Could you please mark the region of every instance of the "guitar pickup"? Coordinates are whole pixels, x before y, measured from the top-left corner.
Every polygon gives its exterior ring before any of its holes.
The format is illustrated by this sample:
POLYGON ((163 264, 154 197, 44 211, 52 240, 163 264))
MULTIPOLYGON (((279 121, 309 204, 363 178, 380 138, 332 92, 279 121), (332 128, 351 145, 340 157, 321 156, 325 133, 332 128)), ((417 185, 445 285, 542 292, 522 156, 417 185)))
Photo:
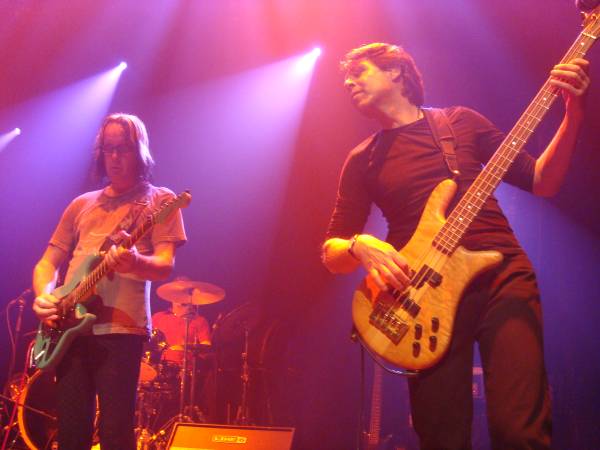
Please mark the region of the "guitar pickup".
POLYGON ((421 307, 411 299, 409 297, 405 298, 401 305, 402 309, 403 309, 409 313, 413 318, 417 318, 416 317, 420 311, 421 307))
POLYGON ((437 287, 441 284, 442 280, 442 276, 438 272, 432 271, 431 275, 428 281, 428 282, 433 288, 437 287))
POLYGON ((378 303, 369 317, 369 322, 387 337, 396 345, 401 341, 408 331, 408 325, 395 315, 393 311, 387 310, 386 306, 380 303, 378 303))
POLYGON ((422 287, 427 281, 432 287, 436 287, 440 285, 442 281, 442 277, 441 274, 430 267, 424 264, 419 271, 413 279, 412 284, 418 289, 422 287))

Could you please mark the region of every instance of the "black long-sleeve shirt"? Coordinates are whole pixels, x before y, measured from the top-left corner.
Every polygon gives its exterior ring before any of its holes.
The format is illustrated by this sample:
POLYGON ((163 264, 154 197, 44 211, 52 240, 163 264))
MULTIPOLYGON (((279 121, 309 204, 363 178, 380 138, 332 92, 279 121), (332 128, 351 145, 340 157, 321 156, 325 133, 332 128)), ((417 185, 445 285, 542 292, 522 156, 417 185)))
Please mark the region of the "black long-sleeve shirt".
MULTIPOLYGON (((327 232, 327 238, 337 237, 346 238, 361 232, 368 217, 372 202, 381 209, 388 224, 388 235, 386 240, 399 249, 406 244, 414 232, 429 195, 438 183, 450 176, 441 150, 437 147, 426 119, 421 120, 390 130, 381 130, 371 144, 364 143, 351 151, 342 170, 336 203, 327 232)), ((489 120, 473 110, 463 107, 452 107, 444 110, 455 135, 457 164, 461 173, 458 179, 458 191, 448 210, 448 214, 464 194, 505 137, 489 120)), ((470 249, 497 249, 506 253, 518 253, 522 251, 495 197, 491 196, 487 201, 460 243, 470 249)), ((517 157, 505 177, 505 181, 527 191, 532 191, 535 159, 524 150, 517 157)))

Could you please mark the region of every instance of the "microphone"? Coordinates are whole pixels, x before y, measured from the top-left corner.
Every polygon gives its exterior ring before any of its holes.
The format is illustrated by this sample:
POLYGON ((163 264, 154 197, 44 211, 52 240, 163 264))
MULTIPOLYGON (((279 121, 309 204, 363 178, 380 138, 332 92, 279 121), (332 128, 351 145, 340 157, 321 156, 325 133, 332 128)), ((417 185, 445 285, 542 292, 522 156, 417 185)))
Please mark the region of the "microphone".
POLYGON ((13 299, 8 302, 9 305, 12 305, 16 303, 20 306, 24 306, 25 305, 25 301, 23 297, 27 296, 33 292, 31 288, 28 288, 23 291, 17 297, 13 299))
POLYGON ((585 12, 589 12, 593 10, 600 4, 600 0, 576 0, 575 3, 577 8, 585 12))

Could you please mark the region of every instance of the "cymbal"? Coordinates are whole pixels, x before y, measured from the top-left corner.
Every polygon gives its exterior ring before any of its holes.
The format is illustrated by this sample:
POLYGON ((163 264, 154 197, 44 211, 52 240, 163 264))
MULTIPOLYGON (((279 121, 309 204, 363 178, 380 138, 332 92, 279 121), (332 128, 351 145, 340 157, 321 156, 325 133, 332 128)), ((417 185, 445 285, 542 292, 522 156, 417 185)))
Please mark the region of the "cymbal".
MULTIPOLYGON (((188 352, 204 353, 208 353, 212 350, 212 346, 210 342, 204 343, 188 343, 188 352)), ((173 345, 168 347, 168 350, 181 352, 185 349, 183 344, 173 345)))
POLYGON ((215 285, 209 283, 193 281, 186 281, 180 280, 166 283, 158 287, 157 293, 160 298, 173 303, 200 305, 207 305, 221 301, 225 296, 225 291, 221 288, 215 285))
POLYGON ((218 320, 214 327, 213 336, 213 341, 217 346, 229 343, 243 337, 246 331, 250 332, 257 326, 260 320, 260 316, 258 308, 251 303, 247 302, 234 309, 218 320))

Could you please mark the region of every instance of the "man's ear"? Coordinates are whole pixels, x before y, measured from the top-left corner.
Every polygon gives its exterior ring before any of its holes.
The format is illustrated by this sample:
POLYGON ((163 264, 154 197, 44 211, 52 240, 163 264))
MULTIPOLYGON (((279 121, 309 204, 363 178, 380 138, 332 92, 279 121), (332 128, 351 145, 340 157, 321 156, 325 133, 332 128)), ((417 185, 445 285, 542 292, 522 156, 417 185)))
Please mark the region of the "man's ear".
POLYGON ((390 75, 391 80, 395 82, 397 82, 402 81, 402 77, 403 71, 399 68, 392 68, 387 70, 387 71, 390 75))

